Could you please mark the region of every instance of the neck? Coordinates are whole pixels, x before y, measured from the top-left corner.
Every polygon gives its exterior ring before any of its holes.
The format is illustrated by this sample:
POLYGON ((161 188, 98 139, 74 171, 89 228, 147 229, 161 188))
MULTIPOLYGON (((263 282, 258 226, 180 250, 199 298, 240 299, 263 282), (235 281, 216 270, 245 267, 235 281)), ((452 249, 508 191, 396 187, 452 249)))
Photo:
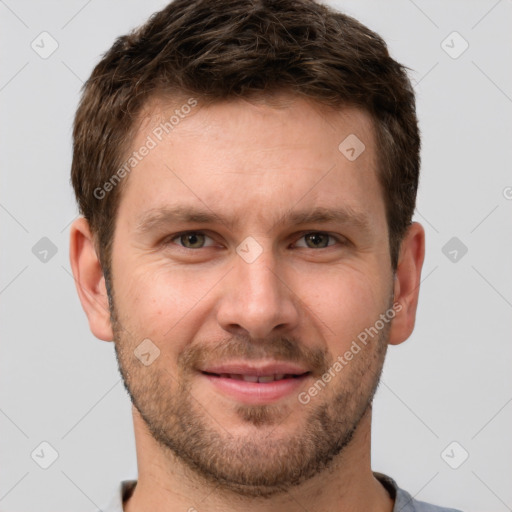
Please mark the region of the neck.
POLYGON ((228 512, 234 512, 242 509, 247 512, 291 512, 300 508, 308 510, 339 510, 354 512, 370 510, 377 512, 392 512, 393 502, 386 490, 372 475, 370 460, 371 436, 371 411, 370 407, 362 419, 351 441, 327 469, 301 484, 286 491, 268 498, 252 498, 242 497, 212 484, 196 474, 180 460, 159 445, 149 433, 143 420, 134 407, 133 411, 139 476, 137 485, 131 497, 124 505, 125 512, 159 512, 196 511, 207 512, 217 510, 228 512))

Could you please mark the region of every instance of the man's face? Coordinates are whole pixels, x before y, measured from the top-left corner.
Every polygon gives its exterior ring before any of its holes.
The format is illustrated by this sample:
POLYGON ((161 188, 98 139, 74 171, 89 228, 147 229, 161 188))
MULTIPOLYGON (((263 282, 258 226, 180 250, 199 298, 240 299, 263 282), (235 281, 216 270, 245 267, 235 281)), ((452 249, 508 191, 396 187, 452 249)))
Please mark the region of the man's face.
MULTIPOLYGON (((120 368, 135 406, 158 443, 203 476, 245 495, 269 495, 311 477, 325 467, 348 443, 370 403, 379 378, 386 348, 388 324, 339 369, 334 363, 348 351, 360 333, 374 325, 393 303, 393 284, 384 201, 376 173, 375 145, 369 116, 359 111, 328 112, 298 99, 281 108, 239 101, 198 108, 183 120, 131 171, 119 205, 112 255, 113 325, 120 368), (367 146, 355 161, 337 147, 353 133, 367 146), (308 390, 329 370, 332 377, 311 394, 308 390)), ((163 111, 155 107, 157 115, 144 121, 132 146, 134 151, 143 146, 158 124, 172 115, 175 105, 163 111)))

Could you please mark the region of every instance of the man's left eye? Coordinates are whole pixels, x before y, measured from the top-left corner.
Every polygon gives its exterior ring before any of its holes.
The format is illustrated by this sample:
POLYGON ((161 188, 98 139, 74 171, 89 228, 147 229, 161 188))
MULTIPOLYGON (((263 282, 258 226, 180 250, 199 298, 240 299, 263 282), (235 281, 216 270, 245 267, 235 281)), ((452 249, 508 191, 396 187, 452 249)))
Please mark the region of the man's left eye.
POLYGON ((321 232, 312 232, 304 235, 298 241, 304 240, 303 245, 298 242, 294 245, 300 247, 313 248, 324 248, 333 245, 337 242, 336 238, 329 234, 321 232))

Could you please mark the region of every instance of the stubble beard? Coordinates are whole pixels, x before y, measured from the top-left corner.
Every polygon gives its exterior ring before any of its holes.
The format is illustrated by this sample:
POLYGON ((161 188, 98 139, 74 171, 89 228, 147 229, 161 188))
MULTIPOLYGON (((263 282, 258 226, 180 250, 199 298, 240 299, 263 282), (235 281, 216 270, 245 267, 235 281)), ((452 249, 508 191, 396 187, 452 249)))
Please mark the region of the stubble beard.
POLYGON ((198 403, 191 392, 192 382, 198 377, 193 365, 203 358, 221 354, 255 359, 263 357, 301 362, 316 369, 314 373, 319 377, 332 366, 333 358, 325 351, 306 349, 294 339, 282 337, 274 339, 266 345, 255 345, 248 339, 235 337, 220 347, 189 347, 179 356, 177 373, 173 375, 157 361, 146 368, 133 354, 138 342, 121 327, 112 300, 111 313, 117 359, 123 380, 132 402, 147 426, 148 431, 167 455, 171 464, 178 462, 184 463, 190 474, 217 487, 244 497, 258 497, 267 498, 287 491, 327 469, 335 460, 339 460, 344 450, 350 443, 363 416, 368 412, 378 385, 387 347, 389 324, 356 355, 307 406, 298 403, 281 409, 278 405, 257 405, 239 404, 233 407, 233 415, 248 428, 245 436, 230 434, 230 425, 222 425, 206 410, 207 404, 198 403), (294 432, 277 433, 292 415, 305 416, 294 432))

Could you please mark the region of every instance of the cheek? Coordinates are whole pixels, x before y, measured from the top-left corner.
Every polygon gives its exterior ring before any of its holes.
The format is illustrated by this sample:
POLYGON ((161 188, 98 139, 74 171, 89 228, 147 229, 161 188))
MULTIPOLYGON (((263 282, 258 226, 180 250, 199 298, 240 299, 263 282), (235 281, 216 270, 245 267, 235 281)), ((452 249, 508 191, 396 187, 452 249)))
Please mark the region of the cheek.
POLYGON ((333 344, 339 345, 340 349, 348 344, 362 331, 369 326, 373 325, 381 313, 383 313, 388 304, 388 292, 381 275, 375 275, 375 272, 368 269, 363 270, 351 268, 345 268, 338 271, 325 274, 320 273, 314 277, 314 291, 303 285, 299 294, 305 304, 327 339, 331 339, 333 344))
POLYGON ((202 310, 200 306, 208 293, 218 280, 218 276, 204 272, 186 272, 182 269, 165 265, 149 263, 141 266, 118 265, 118 275, 130 276, 130 279, 118 280, 119 285, 115 287, 116 297, 116 306, 121 317, 137 336, 147 337, 157 342, 173 338, 173 343, 178 349, 179 339, 187 337, 185 331, 192 319, 197 319, 197 315, 202 310))

